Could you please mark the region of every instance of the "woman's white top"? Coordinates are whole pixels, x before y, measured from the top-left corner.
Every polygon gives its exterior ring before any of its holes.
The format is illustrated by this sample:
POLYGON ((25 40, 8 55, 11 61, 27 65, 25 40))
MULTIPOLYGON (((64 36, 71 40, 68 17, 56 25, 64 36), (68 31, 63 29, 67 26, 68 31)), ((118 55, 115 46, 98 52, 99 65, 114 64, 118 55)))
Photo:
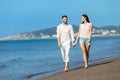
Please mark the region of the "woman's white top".
POLYGON ((92 23, 87 23, 85 24, 80 24, 80 29, 79 27, 80 31, 80 37, 86 38, 90 38, 90 25, 91 27, 92 23))

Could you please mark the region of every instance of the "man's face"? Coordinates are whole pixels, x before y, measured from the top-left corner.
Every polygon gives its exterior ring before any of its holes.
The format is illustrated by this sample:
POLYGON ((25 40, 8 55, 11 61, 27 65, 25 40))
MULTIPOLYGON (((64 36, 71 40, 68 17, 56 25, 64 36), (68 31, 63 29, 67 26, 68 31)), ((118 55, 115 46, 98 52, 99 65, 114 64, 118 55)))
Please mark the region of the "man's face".
POLYGON ((66 24, 67 24, 68 17, 67 19, 67 17, 63 17, 62 20, 63 23, 66 24))

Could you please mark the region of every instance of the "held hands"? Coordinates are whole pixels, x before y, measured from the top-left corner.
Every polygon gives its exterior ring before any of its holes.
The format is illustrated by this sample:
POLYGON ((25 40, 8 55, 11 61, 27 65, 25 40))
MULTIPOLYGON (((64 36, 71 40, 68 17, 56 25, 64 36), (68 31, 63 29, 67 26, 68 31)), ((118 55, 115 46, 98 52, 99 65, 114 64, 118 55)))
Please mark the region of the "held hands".
POLYGON ((78 40, 80 36, 79 32, 78 34, 77 32, 77 37, 75 41, 72 42, 72 46, 75 47, 77 44, 78 40))
POLYGON ((75 47, 77 45, 76 42, 72 42, 72 46, 75 47))
MULTIPOLYGON (((76 42, 72 42, 72 46, 74 47, 78 44, 76 42)), ((59 42, 58 41, 58 46, 61 47, 63 45, 59 42)))

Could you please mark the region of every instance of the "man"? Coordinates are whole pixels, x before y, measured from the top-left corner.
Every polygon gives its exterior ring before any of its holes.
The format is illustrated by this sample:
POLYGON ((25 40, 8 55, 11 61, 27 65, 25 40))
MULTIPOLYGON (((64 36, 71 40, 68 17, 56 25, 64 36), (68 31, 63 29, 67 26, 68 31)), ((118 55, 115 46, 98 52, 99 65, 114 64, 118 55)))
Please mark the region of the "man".
POLYGON ((70 46, 71 38, 72 40, 72 46, 75 46, 74 39, 74 34, 73 27, 71 25, 67 24, 68 17, 65 15, 63 15, 62 18, 62 24, 58 25, 57 30, 57 38, 58 44, 61 49, 62 57, 65 64, 64 69, 64 70, 66 73, 69 69, 69 60, 70 46))

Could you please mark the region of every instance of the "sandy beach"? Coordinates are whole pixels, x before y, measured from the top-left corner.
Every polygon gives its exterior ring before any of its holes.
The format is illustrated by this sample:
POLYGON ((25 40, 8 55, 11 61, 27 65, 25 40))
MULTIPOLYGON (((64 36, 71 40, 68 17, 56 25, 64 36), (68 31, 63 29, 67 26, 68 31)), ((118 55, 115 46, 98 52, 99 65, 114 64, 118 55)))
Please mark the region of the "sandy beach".
POLYGON ((95 63, 94 63, 90 65, 89 64, 89 68, 85 69, 82 67, 77 68, 73 69, 72 69, 68 72, 61 72, 45 78, 39 79, 37 80, 120 80, 120 58, 112 58, 114 59, 110 59, 95 63))

